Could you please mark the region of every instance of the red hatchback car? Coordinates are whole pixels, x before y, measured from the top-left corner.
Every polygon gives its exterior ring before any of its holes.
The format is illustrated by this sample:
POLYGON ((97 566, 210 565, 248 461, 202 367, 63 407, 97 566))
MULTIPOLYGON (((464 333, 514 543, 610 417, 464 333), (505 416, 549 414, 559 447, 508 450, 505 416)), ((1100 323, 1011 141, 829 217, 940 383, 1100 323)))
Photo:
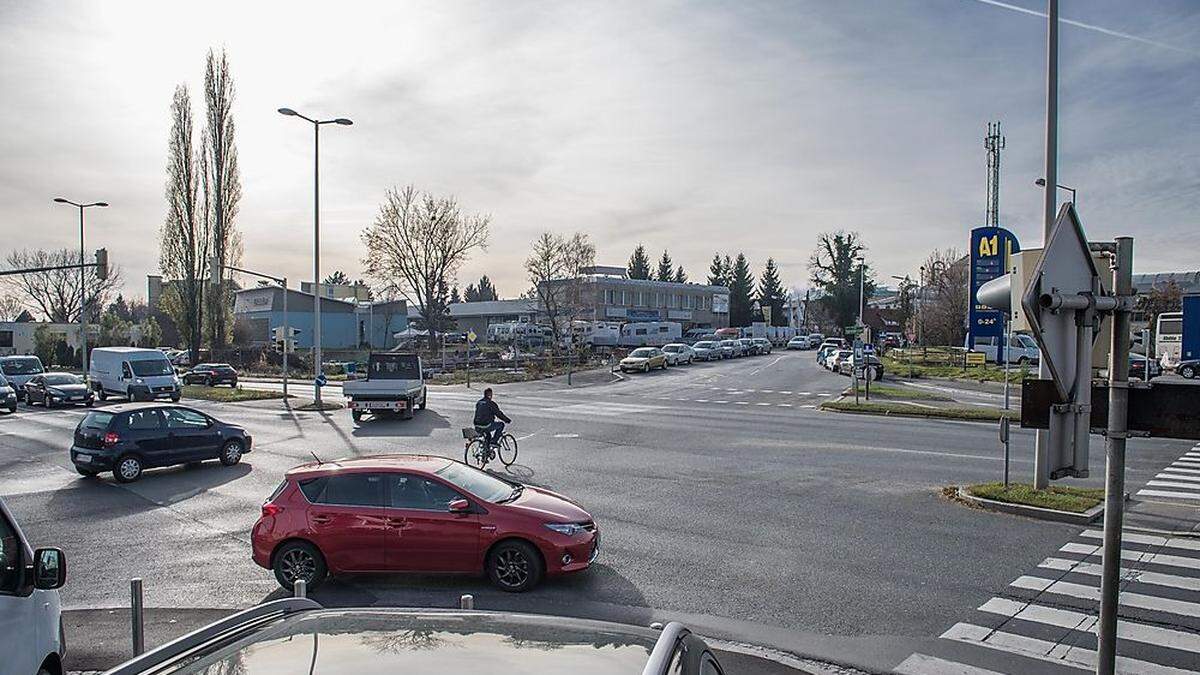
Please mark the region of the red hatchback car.
POLYGON ((597 557, 600 533, 591 516, 574 501, 546 490, 506 481, 462 463, 437 456, 383 455, 302 465, 289 471, 283 482, 262 506, 262 514, 252 531, 253 559, 257 565, 273 570, 280 585, 289 590, 302 578, 311 589, 330 574, 390 572, 486 573, 499 589, 517 593, 534 587, 544 577, 585 570, 597 557))

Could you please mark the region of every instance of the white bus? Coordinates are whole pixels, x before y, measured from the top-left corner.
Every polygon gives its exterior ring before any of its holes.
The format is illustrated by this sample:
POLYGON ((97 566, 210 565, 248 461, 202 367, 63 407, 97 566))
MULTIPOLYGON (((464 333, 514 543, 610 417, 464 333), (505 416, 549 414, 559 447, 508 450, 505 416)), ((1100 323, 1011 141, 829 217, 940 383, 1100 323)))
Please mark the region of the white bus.
POLYGON ((1179 364, 1182 342, 1183 312, 1165 312, 1158 315, 1155 333, 1155 353, 1159 358, 1161 366, 1165 369, 1173 369, 1179 364))

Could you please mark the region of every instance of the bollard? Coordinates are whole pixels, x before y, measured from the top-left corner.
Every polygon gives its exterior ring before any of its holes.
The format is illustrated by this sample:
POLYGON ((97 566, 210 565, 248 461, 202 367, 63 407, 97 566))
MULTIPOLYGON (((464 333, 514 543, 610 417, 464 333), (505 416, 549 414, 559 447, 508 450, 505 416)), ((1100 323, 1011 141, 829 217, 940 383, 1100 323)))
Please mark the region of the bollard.
POLYGON ((294 597, 299 598, 307 598, 307 586, 306 581, 302 579, 299 579, 294 582, 294 597))
POLYGON ((131 603, 131 622, 133 655, 138 656, 144 653, 144 619, 143 596, 143 583, 141 578, 130 579, 131 603))
POLYGON ((465 610, 473 610, 474 608, 473 595, 469 594, 463 594, 460 598, 460 609, 465 610))

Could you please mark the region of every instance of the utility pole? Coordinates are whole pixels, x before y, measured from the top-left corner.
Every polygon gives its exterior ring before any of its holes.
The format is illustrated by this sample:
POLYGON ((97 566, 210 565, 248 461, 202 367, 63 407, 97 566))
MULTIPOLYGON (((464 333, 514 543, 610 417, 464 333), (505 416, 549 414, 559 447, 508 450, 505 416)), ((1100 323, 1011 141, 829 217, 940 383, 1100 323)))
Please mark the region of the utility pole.
MULTIPOLYGON (((1048 244, 1055 221, 1057 206, 1056 194, 1057 176, 1057 95, 1058 73, 1058 37, 1059 5, 1058 0, 1048 0, 1047 21, 1047 56, 1044 178, 1047 184, 1044 190, 1043 219, 1043 247, 1048 244)), ((1061 414, 1052 411, 1050 429, 1036 431, 1035 450, 1034 488, 1039 490, 1049 488, 1049 456, 1052 452, 1057 456, 1061 455, 1051 443, 1061 446, 1066 434, 1062 430, 1066 422, 1061 414)), ((1038 374, 1039 379, 1050 379, 1052 375, 1047 359, 1040 359, 1038 374)))
POLYGON ((984 146, 987 151, 987 170, 985 227, 999 227, 1000 158, 1000 152, 1005 146, 1005 137, 1000 134, 1000 121, 987 124, 987 134, 984 139, 984 146))

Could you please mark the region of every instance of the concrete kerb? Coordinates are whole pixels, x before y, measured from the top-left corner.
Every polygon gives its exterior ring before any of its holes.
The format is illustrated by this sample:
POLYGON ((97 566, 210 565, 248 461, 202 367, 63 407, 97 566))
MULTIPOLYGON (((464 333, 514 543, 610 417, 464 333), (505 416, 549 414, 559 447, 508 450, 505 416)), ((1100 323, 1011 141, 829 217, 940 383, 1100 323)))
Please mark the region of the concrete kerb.
MULTIPOLYGON (((1103 516, 1104 508, 1102 503, 1086 511, 1079 513, 993 500, 972 495, 964 487, 954 486, 956 497, 965 502, 987 510, 1051 521, 1080 525, 1088 525, 1098 520, 1103 516)), ((1130 499, 1127 492, 1126 500, 1130 499)))

